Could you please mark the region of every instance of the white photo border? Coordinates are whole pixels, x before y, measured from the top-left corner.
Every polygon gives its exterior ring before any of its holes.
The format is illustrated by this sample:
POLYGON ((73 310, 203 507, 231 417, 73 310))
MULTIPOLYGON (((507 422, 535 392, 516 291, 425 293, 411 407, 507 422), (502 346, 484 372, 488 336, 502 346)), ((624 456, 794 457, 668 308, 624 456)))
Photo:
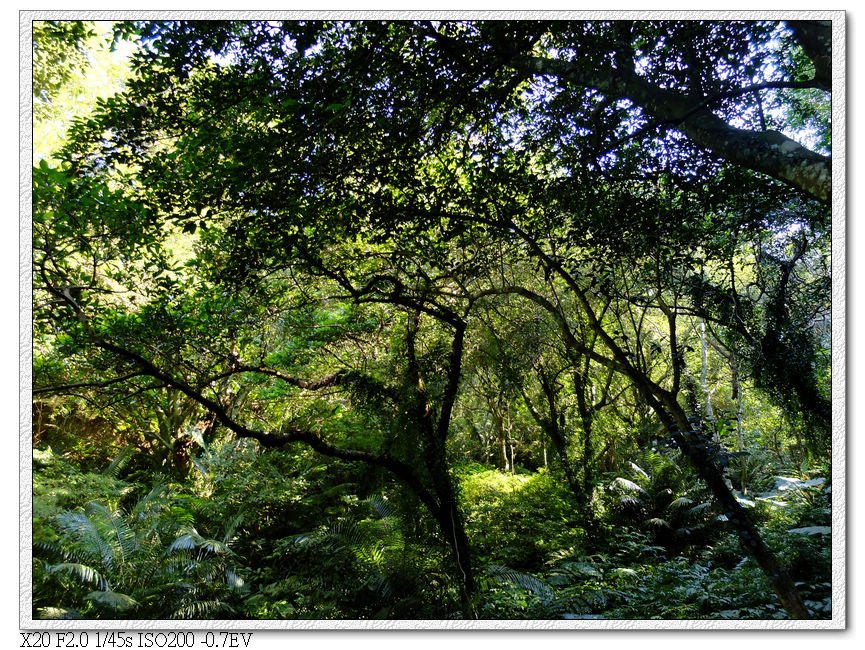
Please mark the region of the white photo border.
POLYGON ((846 15, 844 11, 642 10, 535 11, 526 10, 482 11, 427 10, 211 11, 118 10, 76 11, 21 10, 19 14, 20 77, 19 92, 19 306, 20 310, 19 457, 19 543, 20 579, 19 624, 21 630, 215 630, 646 630, 843 630, 847 628, 847 536, 846 265, 847 219, 846 164, 847 154, 846 15), (832 619, 819 621, 771 620, 743 621, 691 620, 525 620, 444 621, 410 620, 369 621, 351 620, 323 621, 228 620, 210 621, 184 620, 42 620, 32 618, 32 156, 32 20, 224 19, 245 20, 327 20, 500 19, 521 20, 554 19, 775 20, 791 19, 832 20, 833 39, 832 146, 832 496, 832 619))

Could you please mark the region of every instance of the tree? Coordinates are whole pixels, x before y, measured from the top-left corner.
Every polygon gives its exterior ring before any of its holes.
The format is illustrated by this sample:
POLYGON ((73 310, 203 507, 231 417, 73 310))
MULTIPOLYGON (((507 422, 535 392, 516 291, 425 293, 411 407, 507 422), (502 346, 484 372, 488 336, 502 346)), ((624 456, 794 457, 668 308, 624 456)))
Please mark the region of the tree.
POLYGON ((38 115, 42 114, 61 89, 73 76, 78 70, 86 66, 86 60, 84 54, 84 42, 94 35, 92 23, 77 21, 33 21, 33 80, 34 112, 38 115))
POLYGON ((36 20, 32 22, 33 48, 33 162, 48 158, 64 144, 67 130, 75 118, 86 116, 100 97, 107 97, 119 91, 129 73, 128 56, 135 45, 131 41, 113 42, 111 24, 99 21, 52 21, 36 20))
MULTIPOLYGON (((628 381, 713 493, 747 549, 762 567, 792 617, 808 615, 794 586, 723 479, 722 456, 686 399, 686 320, 701 316, 734 335, 776 341, 779 359, 789 338, 765 324, 789 322, 789 276, 802 254, 780 260, 774 300, 738 293, 729 300, 770 315, 746 327, 693 297, 707 270, 722 269, 732 250, 720 234, 738 232, 742 242, 758 241, 781 223, 769 205, 802 203, 814 228, 825 224, 830 160, 769 129, 761 93, 783 104, 779 90, 827 90, 820 26, 739 22, 507 22, 292 22, 137 23, 144 45, 125 94, 102 102, 94 119, 77 123, 61 169, 44 166, 37 171, 35 273, 46 310, 36 315, 98 372, 89 389, 131 384, 140 391, 169 389, 190 399, 232 433, 270 447, 301 443, 327 456, 370 464, 394 474, 424 504, 451 550, 466 616, 476 581, 447 456, 464 375, 467 337, 477 337, 476 320, 495 296, 526 301, 544 314, 562 371, 568 370, 583 433, 584 497, 592 481, 594 413, 604 405, 614 376, 628 381), (792 70, 793 53, 814 65, 813 79, 767 79, 766 70, 792 70), (219 387, 241 381, 252 396, 235 411, 219 387), (800 39, 802 46, 774 49, 785 38, 800 39), (332 334, 310 334, 323 320, 332 334), (600 401, 590 400, 592 386, 602 388, 600 401), (730 126, 733 120, 753 124, 753 130, 730 126)), ((566 460, 559 392, 549 360, 537 361, 534 375, 547 407, 523 400, 566 460)), ((802 405, 814 404, 812 383, 802 386, 802 405)), ((765 382, 777 387, 781 376, 770 363, 765 382)), ((525 393, 526 379, 508 380, 525 393)))
MULTIPOLYGON (((592 52, 595 65, 587 65, 579 46, 572 57, 519 56, 511 63, 521 72, 551 77, 561 84, 596 89, 601 105, 624 101, 641 109, 643 129, 672 127, 686 135, 692 142, 733 163, 772 176, 825 203, 831 198, 831 160, 828 156, 813 152, 779 131, 767 128, 760 92, 774 89, 818 89, 827 93, 831 91, 831 25, 825 22, 793 22, 789 29, 812 63, 814 71, 811 79, 764 79, 748 85, 746 77, 721 77, 721 66, 735 58, 741 62, 738 73, 757 72, 769 59, 762 47, 772 38, 779 38, 776 25, 727 22, 711 24, 695 22, 643 26, 626 20, 597 27, 593 25, 585 31, 601 33, 589 41, 591 47, 601 43, 609 49, 592 52), (750 95, 755 97, 761 122, 748 130, 732 126, 728 121, 735 115, 742 116, 742 101, 729 102, 750 95), (667 46, 658 46, 661 37, 667 37, 667 46)), ((573 47, 572 41, 566 40, 561 45, 573 47)))

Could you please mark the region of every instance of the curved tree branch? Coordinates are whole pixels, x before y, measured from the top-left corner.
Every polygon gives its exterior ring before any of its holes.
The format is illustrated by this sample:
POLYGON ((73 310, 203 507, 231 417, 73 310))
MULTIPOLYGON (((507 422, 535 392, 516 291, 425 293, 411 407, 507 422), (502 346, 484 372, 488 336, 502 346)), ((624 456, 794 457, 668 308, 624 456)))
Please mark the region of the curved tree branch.
MULTIPOLYGON (((557 78, 566 83, 597 90, 618 98, 631 100, 656 119, 675 126, 697 144, 734 163, 769 176, 799 189, 821 202, 828 203, 831 199, 831 158, 811 151, 777 131, 752 131, 733 127, 706 107, 714 98, 701 100, 695 104, 694 99, 680 92, 652 84, 632 71, 610 68, 589 68, 569 61, 533 56, 521 56, 513 59, 509 64, 518 71, 557 78)), ((757 88, 748 86, 743 92, 752 92, 757 88)))
MULTIPOLYGON (((274 448, 297 442, 305 444, 321 454, 343 460, 363 462, 386 469, 410 487, 435 516, 440 516, 441 506, 431 492, 424 485, 411 466, 389 455, 338 447, 326 441, 318 434, 312 431, 288 428, 273 432, 266 432, 252 429, 236 421, 220 403, 207 397, 184 381, 175 377, 135 351, 114 343, 95 333, 81 307, 68 290, 48 286, 48 290, 69 305, 90 336, 93 345, 137 366, 139 371, 126 377, 149 376, 159 380, 167 387, 175 389, 203 407, 214 416, 219 423, 239 437, 253 439, 265 447, 274 448)), ((337 374, 319 381, 319 383, 333 382, 337 374)), ((305 382, 312 386, 316 382, 305 382)))
POLYGON ((82 388, 100 388, 127 381, 135 377, 148 376, 144 373, 139 371, 101 381, 80 382, 78 383, 39 387, 35 387, 31 390, 33 395, 42 394, 57 394, 70 393, 82 388))

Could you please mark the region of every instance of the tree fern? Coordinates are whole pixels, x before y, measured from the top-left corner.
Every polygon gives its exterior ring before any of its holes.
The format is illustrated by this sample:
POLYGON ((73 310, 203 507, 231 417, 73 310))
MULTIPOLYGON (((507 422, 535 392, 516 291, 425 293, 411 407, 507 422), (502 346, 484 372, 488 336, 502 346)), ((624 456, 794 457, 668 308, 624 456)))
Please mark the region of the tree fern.
POLYGON ((669 503, 668 508, 675 510, 686 509, 690 509, 694 505, 694 501, 687 497, 682 496, 675 499, 669 503))
POLYGON ((217 607, 226 611, 223 601, 245 592, 246 584, 237 568, 228 564, 233 555, 228 543, 236 534, 242 518, 236 517, 229 519, 220 539, 201 535, 193 524, 194 517, 190 508, 196 501, 174 497, 165 486, 156 485, 127 513, 113 510, 101 503, 91 502, 82 510, 64 511, 51 520, 57 532, 57 540, 42 545, 39 550, 52 562, 37 558, 34 571, 45 578, 39 584, 49 589, 41 598, 47 601, 44 616, 59 616, 70 599, 77 599, 78 609, 90 617, 111 616, 121 611, 134 617, 163 618, 191 613, 203 615, 217 607), (48 576, 64 577, 66 581, 58 582, 48 576), (70 589, 71 584, 90 589, 70 589))
POLYGON ((167 486, 161 483, 156 483, 144 496, 139 499, 133 507, 130 514, 137 520, 152 520, 156 521, 156 517, 170 507, 171 501, 167 486))
POLYGON ((316 530, 293 537, 292 544, 298 552, 331 558, 330 564, 336 563, 344 569, 341 575, 329 575, 325 572, 318 576, 310 575, 306 583, 311 588, 315 583, 317 591, 334 591, 341 594, 339 598, 359 598, 366 602, 376 602, 377 608, 366 615, 373 616, 392 615, 396 608, 402 608, 415 598, 417 569, 407 560, 408 552, 404 531, 404 526, 398 507, 381 495, 375 495, 363 501, 369 508, 371 516, 362 519, 348 518, 332 521, 316 530), (348 580, 352 573, 357 578, 352 584, 348 580), (369 593, 376 594, 371 601, 369 593))
POLYGON ((613 482, 613 487, 621 491, 636 493, 642 495, 647 495, 646 490, 633 481, 618 476, 613 482))
POLYGON ((375 494, 367 498, 365 502, 380 518, 387 519, 397 519, 401 516, 398 507, 384 496, 379 494, 375 494))

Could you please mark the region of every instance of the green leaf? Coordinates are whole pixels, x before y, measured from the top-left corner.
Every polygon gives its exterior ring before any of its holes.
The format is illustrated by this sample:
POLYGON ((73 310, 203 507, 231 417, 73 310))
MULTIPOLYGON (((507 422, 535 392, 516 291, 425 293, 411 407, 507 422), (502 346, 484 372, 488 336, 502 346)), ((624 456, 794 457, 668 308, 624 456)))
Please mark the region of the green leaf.
POLYGON ((110 591, 95 591, 88 594, 85 598, 103 606, 122 611, 133 607, 138 606, 138 602, 129 596, 121 593, 110 591))
POLYGON ((58 563, 60 564, 45 565, 45 571, 50 574, 53 573, 64 573, 69 575, 83 584, 92 584, 103 588, 107 588, 108 584, 99 572, 87 565, 79 563, 58 563))

